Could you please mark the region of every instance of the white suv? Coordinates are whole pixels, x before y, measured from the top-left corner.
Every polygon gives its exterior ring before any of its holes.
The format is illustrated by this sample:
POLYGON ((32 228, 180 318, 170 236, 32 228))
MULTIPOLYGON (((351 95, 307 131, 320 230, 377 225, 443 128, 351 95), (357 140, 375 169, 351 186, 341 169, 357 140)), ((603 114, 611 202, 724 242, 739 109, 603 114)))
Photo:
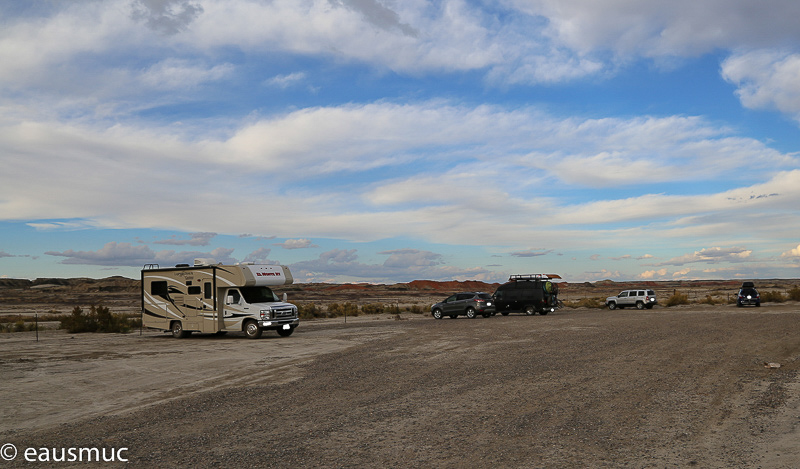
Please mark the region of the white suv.
POLYGON ((642 289, 640 290, 626 290, 619 293, 618 295, 607 298, 605 304, 612 310, 618 308, 622 309, 627 306, 634 306, 640 310, 645 308, 652 309, 657 302, 655 292, 649 289, 642 289))

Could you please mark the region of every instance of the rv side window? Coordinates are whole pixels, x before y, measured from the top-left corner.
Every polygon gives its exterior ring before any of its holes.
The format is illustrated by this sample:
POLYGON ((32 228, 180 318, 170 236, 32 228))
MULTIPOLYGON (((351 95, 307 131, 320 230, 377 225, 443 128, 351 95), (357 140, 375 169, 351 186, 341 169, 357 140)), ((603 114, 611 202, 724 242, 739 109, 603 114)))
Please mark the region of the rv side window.
POLYGON ((201 293, 201 287, 197 286, 192 286, 188 287, 188 294, 191 295, 200 295, 201 293))
POLYGON ((150 293, 155 296, 167 297, 168 295, 167 281, 153 281, 150 286, 151 290, 150 293))
POLYGON ((228 302, 228 304, 238 304, 240 301, 240 295, 239 291, 234 289, 235 290, 229 290, 227 294, 228 302))
POLYGON ((207 299, 211 299, 212 297, 212 285, 209 281, 204 284, 204 298, 207 299))

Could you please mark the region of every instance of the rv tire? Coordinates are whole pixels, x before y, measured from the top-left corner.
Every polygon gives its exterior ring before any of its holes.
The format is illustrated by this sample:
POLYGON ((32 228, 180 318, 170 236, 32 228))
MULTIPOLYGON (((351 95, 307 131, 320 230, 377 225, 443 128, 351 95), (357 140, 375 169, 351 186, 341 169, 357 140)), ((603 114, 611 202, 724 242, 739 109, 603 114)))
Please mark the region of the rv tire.
POLYGON ((294 330, 294 327, 289 328, 291 329, 277 329, 277 334, 282 337, 286 337, 291 336, 294 330))
POLYGON ((171 333, 174 338, 185 338, 189 336, 190 332, 184 330, 180 321, 173 321, 170 328, 171 333))
POLYGON ((251 321, 246 322, 243 329, 247 337, 251 339, 257 339, 261 337, 263 331, 256 322, 251 320, 251 321))
POLYGON ((530 316, 534 315, 536 311, 535 310, 533 306, 527 305, 524 309, 525 314, 530 316))

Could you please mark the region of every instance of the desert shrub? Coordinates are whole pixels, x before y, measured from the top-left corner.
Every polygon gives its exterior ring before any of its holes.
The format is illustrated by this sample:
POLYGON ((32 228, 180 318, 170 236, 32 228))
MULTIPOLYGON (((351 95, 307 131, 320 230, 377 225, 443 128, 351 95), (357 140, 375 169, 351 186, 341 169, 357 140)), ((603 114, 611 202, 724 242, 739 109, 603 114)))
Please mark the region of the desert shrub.
POLYGON ((601 309, 605 307, 605 302, 598 298, 583 298, 579 300, 573 300, 564 302, 564 306, 572 308, 582 308, 597 309, 601 309))
POLYGON ((688 295, 678 292, 676 292, 666 301, 665 306, 669 307, 673 306, 690 304, 689 303, 688 295))
POLYGON ((326 317, 325 311, 320 307, 313 303, 306 303, 304 304, 298 304, 298 315, 300 319, 313 319, 326 317))
POLYGON ((395 304, 391 304, 386 307, 385 312, 396 315, 401 313, 399 312, 401 312, 399 305, 395 304))
POLYGON ((358 316, 359 314, 358 305, 348 302, 343 304, 333 303, 327 306, 327 316, 331 318, 343 316, 358 316))
POLYGON ((361 310, 362 314, 381 314, 385 312, 385 308, 384 304, 380 303, 374 303, 362 305, 361 310))
POLYGON ((92 332, 123 333, 129 332, 133 326, 133 322, 128 318, 122 315, 111 313, 107 307, 101 306, 91 306, 89 313, 85 314, 80 306, 76 306, 70 315, 60 320, 60 328, 72 333, 92 332))
POLYGON ((762 303, 763 302, 770 302, 781 303, 786 302, 787 298, 782 292, 778 291, 767 291, 760 293, 762 303))
POLYGON ((422 307, 416 304, 414 304, 409 307, 406 307, 406 310, 413 314, 423 314, 423 310, 422 307))
POLYGON ((800 287, 795 287, 788 291, 788 298, 794 301, 800 301, 800 287))
POLYGON ((710 295, 706 295, 706 297, 701 299, 697 301, 697 303, 702 304, 714 305, 726 303, 727 301, 726 299, 722 298, 716 298, 710 295))

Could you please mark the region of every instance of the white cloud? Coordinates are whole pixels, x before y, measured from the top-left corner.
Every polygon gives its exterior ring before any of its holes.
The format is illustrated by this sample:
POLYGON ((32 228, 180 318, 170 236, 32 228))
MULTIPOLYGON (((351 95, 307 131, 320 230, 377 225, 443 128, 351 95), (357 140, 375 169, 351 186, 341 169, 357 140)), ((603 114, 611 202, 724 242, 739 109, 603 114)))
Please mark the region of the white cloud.
POLYGON ((800 243, 797 247, 783 253, 781 255, 782 258, 800 258, 800 243))
POLYGON ((541 15, 549 19, 549 34, 564 44, 584 53, 606 49, 621 55, 641 54, 647 56, 694 56, 714 50, 782 44, 800 38, 795 20, 800 14, 800 5, 793 0, 771 0, 759 3, 757 7, 749 0, 708 0, 701 2, 690 0, 677 0, 666 2, 656 2, 645 0, 608 1, 580 0, 507 0, 508 3, 532 15, 541 15))
POLYGON ((747 261, 753 252, 743 247, 733 247, 727 248, 713 247, 703 249, 659 263, 658 266, 668 265, 681 266, 691 263, 704 263, 713 264, 723 262, 740 262, 747 261))
POLYGON ((292 250, 293 249, 300 249, 320 247, 311 242, 311 240, 307 239, 289 239, 282 243, 275 243, 274 246, 280 246, 286 249, 292 250))
POLYGON ((290 74, 280 75, 273 77, 267 80, 263 83, 268 86, 273 86, 282 89, 286 89, 296 85, 305 81, 307 77, 304 72, 295 72, 290 74))
POLYGON ((736 54, 722 62, 722 75, 725 79, 738 87, 736 93, 744 106, 753 109, 776 109, 800 121, 800 62, 800 54, 792 54, 784 51, 768 50, 760 50, 736 54))
POLYGON ((150 67, 138 77, 138 82, 152 90, 166 90, 183 89, 205 83, 222 80, 230 77, 234 71, 233 65, 226 63, 210 66, 181 59, 169 58, 155 64, 150 67))
POLYGON ((136 266, 140 267, 146 264, 155 263, 165 266, 182 263, 192 264, 195 258, 210 257, 224 263, 233 263, 237 261, 229 256, 233 250, 224 248, 217 248, 209 252, 191 251, 176 252, 171 250, 154 251, 145 245, 133 245, 129 243, 108 242, 102 248, 96 251, 77 251, 70 249, 62 252, 54 251, 44 252, 47 255, 65 258, 60 263, 75 265, 136 266))
POLYGON ((652 280, 667 277, 667 268, 656 270, 650 270, 643 272, 639 274, 639 278, 647 280, 652 280))
POLYGON ((165 240, 158 240, 153 242, 154 244, 177 245, 205 246, 209 244, 212 239, 217 236, 217 233, 209 232, 190 233, 190 239, 179 239, 175 236, 165 240))
MULTIPOLYGON (((594 226, 636 221, 655 224, 679 237, 748 231, 791 231, 799 221, 779 219, 764 210, 792 210, 800 201, 800 171, 779 171, 797 164, 795 159, 751 139, 725 136, 723 131, 695 118, 601 119, 558 119, 531 108, 509 110, 490 106, 465 107, 433 101, 406 105, 388 103, 307 109, 252 124, 248 119, 230 139, 185 136, 170 128, 148 128, 122 124, 107 128, 52 122, 14 121, 0 117, 0 151, 5 165, 16 171, 0 173, 0 214, 7 219, 69 221, 40 223, 40 227, 76 222, 83 226, 172 228, 191 233, 198 230, 197 210, 220 215, 205 220, 201 229, 220 233, 275 232, 285 238, 294 235, 362 240, 421 235, 438 242, 527 246, 533 238, 538 244, 555 249, 567 242, 581 242, 586 233, 575 225, 594 226), (561 197, 560 178, 580 188, 622 184, 613 175, 642 161, 663 167, 647 182, 726 178, 733 180, 741 167, 761 167, 770 173, 747 172, 748 178, 765 181, 718 193, 691 195, 648 194, 580 203, 561 197), (268 213, 278 224, 236 215, 229 207, 249 206, 250 213, 268 213), (617 161, 603 169, 589 164, 604 149, 613 149, 617 161), (371 179, 364 185, 360 176, 378 168, 390 168, 391 179, 371 179), (302 185, 312 176, 315 184, 302 185)), ((630 236, 644 236, 646 225, 630 236)), ((611 225, 610 237, 623 235, 611 225)))

